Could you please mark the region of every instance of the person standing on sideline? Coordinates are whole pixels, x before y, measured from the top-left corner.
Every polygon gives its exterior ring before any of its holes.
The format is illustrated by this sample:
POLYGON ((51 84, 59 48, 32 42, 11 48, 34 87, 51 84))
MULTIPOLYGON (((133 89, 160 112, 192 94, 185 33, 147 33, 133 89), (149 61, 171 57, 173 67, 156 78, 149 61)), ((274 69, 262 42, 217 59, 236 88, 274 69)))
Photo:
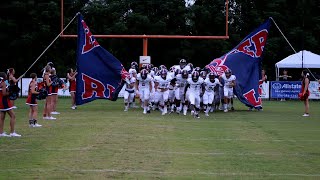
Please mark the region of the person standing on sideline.
POLYGON ((40 127, 43 125, 38 124, 37 121, 38 107, 37 100, 36 98, 39 93, 38 91, 37 93, 37 76, 35 73, 31 73, 30 76, 32 79, 29 85, 28 96, 25 104, 30 106, 29 117, 29 127, 40 127))
POLYGON ((56 71, 55 69, 51 69, 51 73, 50 78, 52 83, 51 87, 52 85, 52 110, 51 114, 58 115, 56 114, 60 114, 60 113, 56 111, 56 108, 58 100, 58 91, 59 87, 58 80, 58 76, 56 75, 56 71))
POLYGON ((69 90, 71 97, 71 99, 72 107, 71 107, 73 110, 76 109, 76 102, 75 98, 76 88, 76 75, 79 73, 75 72, 72 68, 69 68, 67 71, 67 78, 69 81, 69 90))
POLYGON ((45 105, 43 113, 43 119, 46 120, 55 120, 56 118, 51 116, 52 108, 52 83, 50 77, 51 72, 51 68, 48 64, 45 68, 45 73, 43 77, 43 81, 45 86, 48 93, 48 96, 46 98, 45 105))
MULTIPOLYGON (((279 76, 280 80, 283 81, 287 81, 293 77, 289 75, 288 76, 288 72, 285 68, 283 71, 283 74, 279 76)), ((281 101, 285 101, 287 99, 283 98, 282 97, 281 101)))
POLYGON ((302 115, 305 117, 308 117, 309 115, 309 99, 308 99, 310 94, 309 89, 308 89, 310 81, 309 78, 309 73, 305 70, 303 70, 301 74, 302 78, 302 82, 301 91, 299 94, 299 96, 300 100, 304 101, 305 111, 306 112, 302 115))
MULTIPOLYGON (((12 86, 17 86, 17 82, 24 76, 22 74, 17 80, 14 75, 15 75, 15 71, 14 68, 10 68, 7 70, 7 74, 9 85, 12 86)), ((9 99, 11 100, 10 101, 12 105, 12 106, 16 108, 16 106, 14 106, 14 100, 9 99)), ((17 94, 16 99, 18 95, 19 94, 17 94)))
POLYGON ((8 96, 9 96, 9 92, 7 90, 5 80, 7 79, 7 75, 3 72, 0 72, 0 137, 21 137, 21 135, 16 133, 15 130, 15 126, 16 118, 15 114, 13 110, 14 108, 11 103, 8 96), (4 127, 4 122, 6 114, 7 113, 8 113, 10 117, 10 133, 9 135, 7 134, 3 131, 4 127))

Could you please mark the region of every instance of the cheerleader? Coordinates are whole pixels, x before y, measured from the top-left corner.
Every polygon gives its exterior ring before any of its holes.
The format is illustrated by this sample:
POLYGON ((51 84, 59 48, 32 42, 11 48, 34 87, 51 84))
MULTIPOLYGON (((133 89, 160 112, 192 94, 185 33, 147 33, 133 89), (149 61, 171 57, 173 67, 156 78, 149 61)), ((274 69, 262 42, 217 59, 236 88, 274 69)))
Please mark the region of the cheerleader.
POLYGON ((51 86, 52 86, 52 94, 51 92, 52 96, 52 110, 51 114, 56 114, 54 115, 60 114, 60 113, 56 111, 56 107, 58 99, 58 92, 59 86, 57 81, 56 83, 58 76, 57 78, 56 71, 55 69, 51 69, 51 77, 50 75, 51 82, 53 82, 51 86))
POLYGON ((55 120, 56 118, 51 116, 52 108, 52 83, 50 78, 51 68, 48 64, 45 68, 45 72, 43 78, 44 84, 48 93, 48 97, 47 95, 46 99, 43 114, 43 119, 46 120, 55 120))
POLYGON ((16 119, 15 114, 13 111, 14 108, 11 103, 8 96, 9 96, 9 92, 7 90, 5 80, 7 79, 7 75, 3 72, 0 72, 0 137, 21 137, 21 135, 16 133, 15 130, 15 125, 16 119), (6 114, 7 113, 8 113, 10 117, 10 133, 9 135, 7 134, 3 131, 4 127, 4 122, 6 114))
MULTIPOLYGON (((13 86, 17 86, 17 82, 24 76, 22 74, 17 80, 14 75, 15 75, 15 71, 14 68, 9 68, 7 71, 7 75, 9 83, 9 85, 13 87, 13 86)), ((13 107, 17 107, 15 106, 14 105, 14 100, 10 99, 10 101, 13 107)))
POLYGON ((308 117, 309 115, 309 99, 308 99, 310 94, 309 89, 308 89, 310 81, 309 78, 309 73, 305 70, 303 70, 301 74, 302 78, 302 82, 301 91, 299 94, 299 96, 300 100, 304 101, 305 111, 306 112, 302 115, 305 117, 308 117))
POLYGON ((72 107, 70 108, 75 109, 76 109, 75 92, 76 94, 76 78, 77 72, 76 72, 71 68, 69 68, 67 72, 67 78, 69 81, 69 91, 71 95, 71 99, 72 107))
POLYGON ((30 109, 29 114, 29 127, 40 127, 43 126, 37 123, 38 106, 36 96, 40 93, 38 92, 37 91, 37 76, 35 73, 31 73, 30 76, 32 79, 29 85, 28 96, 26 101, 26 105, 29 105, 30 109))

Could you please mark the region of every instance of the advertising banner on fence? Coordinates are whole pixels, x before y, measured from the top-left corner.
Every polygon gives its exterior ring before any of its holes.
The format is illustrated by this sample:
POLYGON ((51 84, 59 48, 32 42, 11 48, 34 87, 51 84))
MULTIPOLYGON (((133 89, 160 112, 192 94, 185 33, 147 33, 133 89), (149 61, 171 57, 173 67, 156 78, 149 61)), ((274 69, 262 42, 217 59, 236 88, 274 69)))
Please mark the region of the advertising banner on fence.
MULTIPOLYGON (((298 94, 300 93, 301 89, 301 81, 272 81, 271 84, 271 98, 281 98, 298 99, 298 94)), ((309 87, 310 94, 309 99, 320 99, 319 85, 318 82, 314 81, 311 81, 309 87)))
POLYGON ((320 99, 320 94, 319 83, 316 81, 311 81, 309 87, 310 94, 309 99, 320 99))
POLYGON ((265 82, 263 82, 263 84, 261 86, 261 98, 264 99, 269 99, 269 81, 265 82))

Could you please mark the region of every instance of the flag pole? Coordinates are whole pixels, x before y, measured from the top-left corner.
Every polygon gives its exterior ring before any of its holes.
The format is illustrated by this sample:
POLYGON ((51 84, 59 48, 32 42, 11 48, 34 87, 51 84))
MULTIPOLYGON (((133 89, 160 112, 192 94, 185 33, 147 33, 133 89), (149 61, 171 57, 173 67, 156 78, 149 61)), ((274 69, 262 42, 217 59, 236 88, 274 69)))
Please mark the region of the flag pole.
POLYGON ((76 14, 65 27, 54 39, 45 49, 38 57, 30 66, 22 75, 23 76, 19 76, 21 77, 25 76, 25 75, 35 64, 43 55, 53 44, 63 33, 74 20, 80 13, 79 11, 77 14, 76 12, 76 14))
MULTIPOLYGON (((278 30, 289 45, 291 47, 295 54, 298 53, 296 51, 288 40, 279 27, 272 17, 269 18, 273 21, 273 22, 277 28, 278 30)), ((306 68, 315 80, 318 80, 313 74, 310 70, 309 68, 306 68)), ((303 61, 299 55, 298 57, 303 61)), ((302 49, 302 53, 303 55, 303 51, 302 49)))

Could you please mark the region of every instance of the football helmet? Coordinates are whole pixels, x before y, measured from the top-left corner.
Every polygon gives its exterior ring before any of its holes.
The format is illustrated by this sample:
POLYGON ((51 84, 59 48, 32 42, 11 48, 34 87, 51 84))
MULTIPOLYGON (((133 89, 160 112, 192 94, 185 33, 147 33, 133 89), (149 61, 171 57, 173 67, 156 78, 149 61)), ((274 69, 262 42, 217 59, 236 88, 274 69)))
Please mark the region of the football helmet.
POLYGON ((181 74, 181 70, 179 69, 175 69, 174 74, 175 72, 175 76, 179 74, 181 74))
POLYGON ((233 74, 232 73, 231 69, 227 69, 225 72, 226 77, 230 78, 229 77, 233 74))
POLYGON ((187 64, 187 61, 185 59, 181 59, 179 62, 179 64, 182 70, 187 64))
POLYGON ((202 71, 201 70, 200 75, 204 80, 206 78, 207 74, 207 72, 206 71, 202 71))
POLYGON ((197 82, 198 80, 200 75, 198 71, 194 71, 192 74, 192 78, 193 82, 197 82))
POLYGON ((183 79, 187 79, 189 75, 188 71, 186 70, 182 70, 181 74, 183 79))
POLYGON ((214 82, 216 76, 215 73, 211 72, 208 74, 208 75, 210 82, 214 82))
POLYGON ((142 79, 145 80, 147 78, 148 72, 146 69, 142 69, 144 70, 141 70, 140 74, 142 79))
POLYGON ((164 79, 166 79, 167 75, 167 70, 166 69, 162 69, 160 72, 160 76, 164 79))
POLYGON ((166 69, 167 70, 166 66, 164 65, 160 65, 159 67, 159 71, 160 70, 166 69))

